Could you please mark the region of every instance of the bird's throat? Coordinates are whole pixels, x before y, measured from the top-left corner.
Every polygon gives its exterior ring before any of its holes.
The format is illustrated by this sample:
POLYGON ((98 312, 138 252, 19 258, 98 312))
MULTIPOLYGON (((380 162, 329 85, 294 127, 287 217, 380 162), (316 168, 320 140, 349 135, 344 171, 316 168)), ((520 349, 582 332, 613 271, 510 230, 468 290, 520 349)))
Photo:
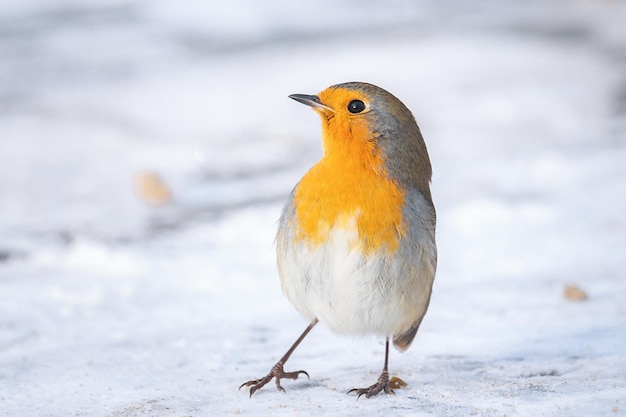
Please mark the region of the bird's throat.
POLYGON ((358 234, 349 245, 365 254, 371 254, 382 249, 392 252, 398 248, 400 237, 404 234, 405 228, 402 219, 402 211, 404 204, 404 194, 395 182, 389 178, 380 155, 371 141, 360 141, 344 137, 340 139, 324 137, 324 157, 306 173, 296 188, 294 198, 297 223, 296 240, 313 245, 321 245, 327 240, 331 231, 336 228, 354 228, 355 222, 358 234))

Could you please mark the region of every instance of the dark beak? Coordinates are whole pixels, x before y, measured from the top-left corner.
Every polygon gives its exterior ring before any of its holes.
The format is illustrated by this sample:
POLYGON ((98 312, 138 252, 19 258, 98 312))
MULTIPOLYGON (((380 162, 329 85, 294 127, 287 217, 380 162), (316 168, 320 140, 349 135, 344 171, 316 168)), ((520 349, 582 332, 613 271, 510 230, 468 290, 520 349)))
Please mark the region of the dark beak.
POLYGON ((296 94, 292 94, 288 96, 288 97, 297 101, 301 103, 309 106, 315 109, 326 110, 334 113, 334 110, 320 101, 319 97, 315 95, 296 94))

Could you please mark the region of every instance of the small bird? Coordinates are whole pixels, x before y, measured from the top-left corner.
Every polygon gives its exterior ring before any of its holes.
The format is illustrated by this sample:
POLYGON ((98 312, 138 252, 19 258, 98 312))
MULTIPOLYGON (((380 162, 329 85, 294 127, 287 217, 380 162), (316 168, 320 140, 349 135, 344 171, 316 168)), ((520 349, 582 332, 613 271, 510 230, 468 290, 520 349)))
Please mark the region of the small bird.
POLYGON ((293 189, 280 218, 276 241, 278 270, 284 294, 301 314, 311 321, 308 327, 265 377, 244 382, 240 387, 249 387, 250 397, 274 378, 278 390, 284 391, 280 379, 296 379, 301 375, 309 376, 306 371, 285 372, 283 367, 296 348, 319 321, 338 334, 359 336, 374 335, 386 339, 384 367, 378 380, 369 387, 349 390, 360 396, 372 397, 383 391, 388 394, 395 393, 389 384, 388 362, 390 337, 398 350, 405 351, 413 340, 429 305, 437 262, 437 253, 435 237, 436 215, 430 191, 432 169, 426 146, 412 113, 400 100, 382 88, 364 82, 348 82, 329 87, 316 95, 293 94, 288 97, 313 108, 322 119, 322 159, 310 169, 293 189))

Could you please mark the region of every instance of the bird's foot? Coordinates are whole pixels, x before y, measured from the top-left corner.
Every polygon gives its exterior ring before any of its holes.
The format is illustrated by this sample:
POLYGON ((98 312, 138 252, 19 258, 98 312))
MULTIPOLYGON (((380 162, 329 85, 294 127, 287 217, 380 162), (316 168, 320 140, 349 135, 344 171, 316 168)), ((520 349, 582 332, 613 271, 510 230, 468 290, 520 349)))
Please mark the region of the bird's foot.
POLYGON ((305 374, 309 379, 309 374, 303 370, 292 372, 285 372, 283 368, 283 363, 279 362, 274 365, 269 373, 265 377, 248 381, 242 384, 239 388, 240 389, 244 387, 250 387, 250 397, 274 378, 275 380, 276 386, 279 391, 286 392, 280 383, 280 379, 298 379, 300 374, 305 374))
POLYGON ((383 391, 387 394, 395 394, 394 390, 390 387, 389 380, 389 375, 387 371, 383 371, 378 379, 376 383, 366 388, 355 388, 348 391, 348 394, 353 393, 353 392, 357 394, 359 399, 363 394, 367 399, 378 394, 383 391))

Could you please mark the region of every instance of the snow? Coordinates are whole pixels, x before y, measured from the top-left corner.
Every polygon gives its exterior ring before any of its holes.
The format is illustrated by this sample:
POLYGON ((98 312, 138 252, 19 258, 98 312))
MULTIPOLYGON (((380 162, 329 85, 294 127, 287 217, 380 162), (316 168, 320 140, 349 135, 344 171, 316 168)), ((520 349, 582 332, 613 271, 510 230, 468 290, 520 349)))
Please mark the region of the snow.
POLYGON ((181 416, 266 415, 425 416, 614 416, 626 414, 626 96, 626 7, 621 2, 564 0, 556 2, 387 2, 383 4, 327 1, 287 5, 278 1, 215 3, 148 1, 27 1, 0 3, 0 416, 181 416), (318 325, 287 363, 286 370, 307 369, 311 380, 284 381, 285 395, 270 384, 250 398, 240 383, 264 375, 307 325, 282 295, 276 272, 273 241, 282 204, 295 183, 321 154, 317 115, 285 97, 292 93, 316 93, 329 85, 350 80, 370 81, 392 91, 412 109, 424 134, 434 166, 433 193, 438 213, 439 266, 431 306, 413 345, 405 354, 391 353, 389 371, 409 384, 394 395, 357 400, 346 391, 375 382, 382 366, 384 346, 381 340, 343 338, 318 325), (148 207, 133 192, 133 178, 145 169, 158 172, 174 193, 171 205, 148 207), (563 294, 564 285, 576 285, 589 295, 586 301, 568 301, 563 294))

